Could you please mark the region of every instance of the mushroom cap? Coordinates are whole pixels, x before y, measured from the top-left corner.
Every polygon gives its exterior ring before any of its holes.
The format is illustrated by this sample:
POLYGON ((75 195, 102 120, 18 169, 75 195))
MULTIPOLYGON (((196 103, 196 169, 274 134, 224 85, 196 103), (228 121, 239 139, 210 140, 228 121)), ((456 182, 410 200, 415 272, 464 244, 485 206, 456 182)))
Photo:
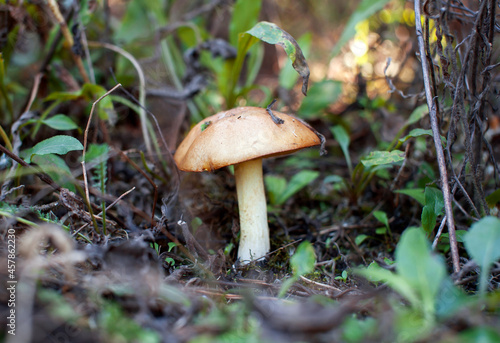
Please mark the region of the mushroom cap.
POLYGON ((272 111, 275 115, 284 120, 284 124, 275 124, 265 109, 256 107, 240 107, 218 113, 205 119, 194 126, 179 146, 174 156, 178 168, 184 171, 211 171, 227 166, 258 158, 287 154, 308 147, 319 145, 320 140, 316 133, 299 119, 283 113, 272 111))

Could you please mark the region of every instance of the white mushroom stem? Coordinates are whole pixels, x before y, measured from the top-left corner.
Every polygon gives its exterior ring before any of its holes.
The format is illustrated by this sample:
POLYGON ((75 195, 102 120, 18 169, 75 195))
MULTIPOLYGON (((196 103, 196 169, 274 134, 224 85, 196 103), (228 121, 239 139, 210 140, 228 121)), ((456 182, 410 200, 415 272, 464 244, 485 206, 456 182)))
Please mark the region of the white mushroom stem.
POLYGON ((263 178, 262 163, 262 158, 252 160, 240 163, 234 166, 234 170, 238 200, 240 223, 240 239, 238 253, 238 257, 241 263, 246 264, 253 260, 259 259, 268 253, 270 249, 269 231, 267 219, 267 209, 263 178))

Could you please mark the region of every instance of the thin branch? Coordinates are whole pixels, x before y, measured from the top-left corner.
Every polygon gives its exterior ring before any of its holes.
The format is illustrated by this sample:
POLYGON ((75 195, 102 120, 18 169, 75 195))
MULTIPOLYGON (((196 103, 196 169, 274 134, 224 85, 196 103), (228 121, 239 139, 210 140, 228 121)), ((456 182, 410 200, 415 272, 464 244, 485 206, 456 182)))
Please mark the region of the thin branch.
POLYGON ((84 134, 84 144, 82 160, 81 165, 82 163, 82 168, 84 180, 85 196, 86 194, 85 200, 89 210, 96 232, 98 228, 97 223, 93 212, 90 200, 87 173, 85 165, 85 159, 88 140, 88 134, 94 111, 97 104, 104 98, 118 88, 121 87, 121 84, 116 84, 112 89, 108 91, 94 102, 92 105, 87 124, 84 134))
POLYGON ((429 67, 427 61, 421 21, 421 5, 420 0, 415 0, 414 5, 416 29, 416 33, 418 44, 422 69, 426 97, 433 135, 440 175, 446 215, 450 242, 450 247, 453 264, 453 269, 456 274, 460 271, 458 248, 456 237, 452 206, 446 166, 437 119, 435 99, 432 96, 429 75, 429 67))

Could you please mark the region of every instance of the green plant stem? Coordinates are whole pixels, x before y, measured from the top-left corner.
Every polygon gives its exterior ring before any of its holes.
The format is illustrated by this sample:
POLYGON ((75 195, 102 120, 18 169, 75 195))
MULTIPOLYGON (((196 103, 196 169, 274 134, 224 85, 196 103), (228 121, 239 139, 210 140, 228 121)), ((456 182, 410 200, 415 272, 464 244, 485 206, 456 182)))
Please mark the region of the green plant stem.
POLYGON ((10 115, 11 116, 7 119, 11 120, 13 117, 14 113, 12 101, 8 95, 8 92, 5 86, 5 65, 2 52, 0 52, 0 93, 4 99, 8 110, 10 115))
POLYGON ((8 150, 12 151, 13 149, 12 145, 8 137, 8 136, 1 125, 0 126, 0 138, 1 136, 4 141, 5 145, 6 146, 8 150))

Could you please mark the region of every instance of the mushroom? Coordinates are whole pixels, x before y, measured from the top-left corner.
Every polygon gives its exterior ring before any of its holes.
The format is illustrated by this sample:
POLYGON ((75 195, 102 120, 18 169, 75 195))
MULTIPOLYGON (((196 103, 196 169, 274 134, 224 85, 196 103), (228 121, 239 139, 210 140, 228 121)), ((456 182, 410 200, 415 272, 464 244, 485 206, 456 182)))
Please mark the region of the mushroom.
POLYGON ((274 123, 266 109, 254 107, 239 107, 210 116, 194 126, 179 146, 174 156, 177 165, 180 170, 194 172, 211 171, 234 164, 234 173, 235 177, 240 219, 240 239, 238 253, 239 263, 246 264, 253 260, 258 260, 264 257, 270 250, 269 230, 268 225, 266 200, 264 188, 262 165, 262 159, 266 157, 288 154, 304 148, 319 145, 323 141, 317 133, 299 119, 279 112, 274 111, 284 122, 280 124, 274 123))

